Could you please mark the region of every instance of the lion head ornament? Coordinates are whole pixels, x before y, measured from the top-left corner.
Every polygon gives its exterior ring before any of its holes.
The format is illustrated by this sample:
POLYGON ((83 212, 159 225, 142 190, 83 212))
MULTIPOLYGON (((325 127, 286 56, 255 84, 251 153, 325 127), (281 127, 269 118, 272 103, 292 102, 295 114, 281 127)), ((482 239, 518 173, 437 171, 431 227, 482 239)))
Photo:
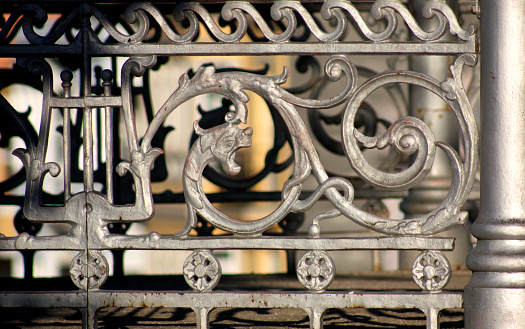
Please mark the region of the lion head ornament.
POLYGON ((224 171, 229 175, 235 175, 239 173, 241 168, 235 161, 236 154, 239 149, 249 147, 251 146, 251 138, 254 130, 250 127, 243 129, 240 128, 236 125, 228 122, 222 125, 208 129, 202 129, 195 121, 194 126, 195 131, 200 137, 197 141, 203 153, 210 151, 213 156, 221 165, 224 171))

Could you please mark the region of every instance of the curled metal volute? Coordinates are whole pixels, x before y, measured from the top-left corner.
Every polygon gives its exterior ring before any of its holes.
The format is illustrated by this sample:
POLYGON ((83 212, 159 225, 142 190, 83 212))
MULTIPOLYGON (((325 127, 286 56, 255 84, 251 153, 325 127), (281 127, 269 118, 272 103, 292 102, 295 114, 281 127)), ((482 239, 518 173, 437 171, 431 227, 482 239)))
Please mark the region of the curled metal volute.
POLYGON ((38 142, 36 150, 35 159, 38 159, 44 163, 47 150, 51 121, 51 109, 49 104, 53 91, 52 89, 53 85, 53 81, 52 70, 48 62, 43 59, 35 58, 30 58, 28 59, 17 59, 18 64, 23 67, 27 67, 31 73, 42 76, 43 84, 43 95, 42 112, 40 122, 40 126, 38 142))
POLYGON ((345 1, 341 1, 337 0, 333 1, 328 0, 323 4, 322 11, 333 11, 337 10, 338 15, 342 15, 345 23, 347 24, 347 20, 342 11, 346 12, 350 18, 354 21, 357 26, 357 32, 361 34, 363 37, 372 41, 382 41, 391 37, 397 27, 397 19, 394 11, 389 8, 384 8, 378 5, 378 2, 375 2, 371 10, 372 17, 377 20, 385 19, 387 20, 385 29, 380 32, 376 32, 370 28, 361 15, 361 14, 352 3, 345 1))
POLYGON ((60 39, 80 12, 80 7, 78 7, 66 16, 65 19, 61 20, 59 26, 55 28, 55 25, 47 36, 41 36, 34 31, 34 27, 42 28, 48 20, 48 17, 47 13, 43 7, 38 5, 29 4, 21 6, 13 13, 10 16, 4 27, 0 33, 0 39, 6 36, 11 28, 19 17, 22 17, 22 27, 24 35, 30 43, 40 45, 53 43, 60 39), (3 34, 4 30, 6 34, 3 34))
POLYGON ((42 6, 30 4, 30 5, 23 6, 20 8, 20 12, 23 13, 23 28, 24 34, 29 41, 33 43, 37 43, 43 38, 40 37, 34 32, 33 27, 37 27, 39 28, 43 27, 48 18, 47 12, 42 6))
MULTIPOLYGON (((286 28, 282 34, 276 35, 269 29, 269 33, 265 34, 268 39, 272 41, 279 42, 288 41, 292 37, 295 32, 297 28, 298 22, 296 17, 292 10, 288 8, 284 7, 277 6, 277 2, 272 5, 271 12, 271 16, 274 21, 282 21, 286 19, 288 24, 286 28)), ((266 22, 258 24, 264 32, 262 26, 266 25, 266 22)))
POLYGON ((283 90, 282 95, 283 100, 287 102, 301 107, 323 109, 336 106, 344 102, 353 92, 356 88, 357 84, 357 76, 358 76, 356 67, 350 62, 346 56, 333 56, 325 63, 325 76, 331 81, 338 81, 342 75, 345 75, 347 80, 344 89, 338 95, 325 100, 321 100, 303 99, 293 95, 283 90))
MULTIPOLYGON (((408 8, 398 1, 388 0, 377 2, 375 3, 381 8, 392 8, 403 18, 409 29, 418 39, 425 41, 433 41, 438 39, 446 33, 446 29, 448 25, 444 15, 440 14, 436 15, 438 19, 438 25, 432 32, 427 32, 421 28, 412 14, 408 9, 408 8)), ((434 16, 433 11, 429 16, 434 16)), ((427 16, 429 12, 427 9, 427 16)))
MULTIPOLYGON (((139 77, 143 75, 146 71, 146 69, 149 69, 155 66, 157 61, 157 57, 155 56, 148 56, 146 57, 133 57, 128 60, 124 65, 124 66, 129 65, 130 67, 130 73, 134 75, 135 77, 139 77)), ((123 70, 124 72, 124 67, 123 70)))
POLYGON ((278 22, 284 20, 286 20, 288 24, 281 33, 275 33, 273 29, 268 24, 266 21, 253 5, 248 2, 238 1, 229 1, 224 4, 223 11, 227 9, 229 11, 236 9, 237 10, 241 10, 251 16, 263 34, 264 38, 274 42, 284 42, 290 40, 294 34, 297 28, 297 20, 292 10, 285 8, 276 8, 274 9, 272 5, 271 13, 272 19, 278 22))
POLYGON ((337 25, 333 32, 324 32, 317 24, 313 17, 300 2, 294 1, 277 1, 272 7, 272 18, 276 19, 277 18, 282 19, 281 9, 291 9, 299 14, 304 21, 307 27, 310 31, 318 40, 326 42, 335 41, 339 39, 346 31, 346 18, 342 12, 338 10, 331 10, 326 9, 324 13, 322 13, 323 17, 336 17, 337 21, 337 25), (275 9, 275 16, 273 15, 275 9))
POLYGON ((440 28, 444 24, 446 29, 447 23, 449 27, 449 32, 453 35, 457 35, 458 38, 465 41, 469 40, 471 37, 475 35, 476 28, 474 24, 469 24, 468 29, 466 30, 462 28, 458 21, 457 17, 454 12, 453 9, 444 2, 440 1, 430 1, 426 2, 423 8, 423 16, 429 19, 437 15, 440 22, 440 28))
MULTIPOLYGON (((218 40, 224 42, 238 42, 246 34, 248 23, 246 17, 240 11, 235 11, 231 14, 237 21, 238 25, 236 31, 230 34, 223 32, 222 30, 212 16, 201 4, 193 2, 187 2, 179 4, 176 8, 177 12, 181 12, 188 11, 199 16, 211 35, 218 40)), ((179 17, 183 14, 177 14, 176 18, 179 17)), ((228 9, 226 9, 227 17, 228 15, 228 9)))
MULTIPOLYGON (((466 222, 468 214, 460 209, 466 200, 474 182, 478 162, 477 149, 477 132, 476 123, 469 103, 459 77, 447 80, 450 85, 449 90, 445 90, 440 87, 440 82, 428 76, 413 72, 393 72, 382 74, 367 81, 356 93, 349 103, 343 122, 343 136, 345 143, 347 155, 354 168, 358 169, 360 164, 353 161, 360 156, 357 145, 352 141, 355 133, 350 117, 354 114, 361 101, 374 90, 395 80, 398 83, 414 84, 427 89, 443 99, 450 107, 456 116, 465 142, 464 161, 459 155, 456 150, 445 144, 437 142, 432 143, 441 148, 450 160, 452 173, 451 186, 447 195, 437 208, 424 216, 403 220, 385 219, 363 211, 350 204, 346 204, 341 196, 328 190, 327 195, 337 209, 344 215, 359 224, 378 232, 391 234, 428 235, 437 233, 461 226, 466 222), (455 96, 452 101, 447 95, 452 92, 455 96), (368 90, 363 94, 364 89, 368 90)), ((388 144, 387 140, 378 138, 366 140, 365 135, 358 138, 382 148, 388 144)), ((412 147, 408 147, 407 152, 412 151, 412 147)), ((362 177, 366 180, 370 177, 362 177)), ((422 137, 427 137, 424 133, 422 137)))
MULTIPOLYGON (((32 30, 32 25, 43 25, 47 19, 47 14, 41 6, 33 4, 29 4, 27 5, 23 5, 19 7, 11 13, 6 22, 2 17, 3 23, 0 33, 0 40, 5 39, 12 31, 13 27, 17 26, 17 22, 19 21, 19 18, 23 16, 22 21, 27 21, 23 26, 28 26, 29 30, 29 34, 32 30)), ((26 33, 24 30, 24 34, 26 33)))
POLYGON ((246 17, 244 13, 240 9, 226 5, 229 3, 226 3, 223 7, 221 11, 221 16, 224 20, 228 22, 232 22, 233 20, 237 20, 237 29, 234 34, 240 35, 239 41, 246 33, 248 28, 248 22, 246 17))
POLYGON ((52 79, 51 68, 47 62, 43 59, 39 58, 17 58, 17 64, 22 67, 26 67, 30 72, 36 76, 43 76, 44 84, 48 83, 52 83, 52 79))
MULTIPOLYGON (((149 56, 147 57, 136 57, 128 59, 123 65, 121 73, 121 81, 122 107, 128 140, 131 152, 139 150, 139 143, 136 130, 132 102, 132 79, 131 74, 138 77, 143 75, 147 69, 153 67, 156 63, 156 56, 149 56)), ((145 152, 149 150, 142 150, 145 152)))
POLYGON ((190 23, 189 29, 183 34, 179 34, 169 23, 161 12, 154 6, 148 3, 132 3, 125 9, 124 17, 127 23, 132 24, 138 21, 139 28, 132 34, 127 36, 117 31, 108 21, 104 26, 110 35, 120 42, 124 43, 129 42, 135 43, 144 41, 150 31, 149 27, 150 23, 146 13, 150 15, 157 23, 168 39, 177 43, 182 43, 191 41, 198 34, 198 20, 192 12, 181 11, 183 12, 176 11, 178 7, 175 7, 174 16, 179 21, 183 21, 184 19, 188 19, 190 23))
POLYGON ((304 85, 300 86, 292 87, 284 89, 288 92, 292 94, 299 94, 309 90, 319 83, 320 79, 321 71, 319 61, 315 57, 311 56, 299 56, 296 62, 296 71, 300 73, 306 73, 311 70, 311 76, 304 85))
POLYGON ((149 21, 140 4, 132 4, 124 11, 124 18, 129 25, 138 21, 138 29, 132 35, 127 35, 122 33, 95 7, 89 4, 85 4, 88 6, 89 10, 103 26, 107 33, 116 40, 121 43, 134 43, 141 42, 147 35, 150 29, 149 21))
POLYGON ((346 155, 354 169, 360 177, 373 186, 380 189, 399 191, 409 189, 422 181, 432 166, 436 148, 431 130, 421 120, 414 118, 405 118, 398 120, 381 136, 373 137, 364 136, 355 127, 355 118, 360 105, 373 91, 395 81, 418 85, 436 93, 440 97, 444 92, 438 87, 440 82, 427 76, 411 72, 393 72, 379 75, 368 80, 355 92, 349 101, 343 117, 342 130, 343 141, 346 155), (358 141, 362 143, 364 147, 382 149, 389 145, 394 147, 402 155, 411 155, 417 150, 417 157, 407 170, 397 173, 387 173, 372 167, 364 157, 360 149, 358 141))
POLYGON ((354 136, 356 140, 362 143, 365 148, 372 148, 383 149, 388 146, 392 146, 401 156, 408 156, 417 152, 412 164, 405 170, 401 172, 391 173, 387 173, 376 169, 368 164, 362 155, 357 158, 353 158, 355 146, 348 146, 355 143, 345 143, 348 156, 354 169, 363 179, 375 187, 379 189, 398 191, 406 190, 420 183, 426 176, 432 167, 435 155, 435 140, 432 131, 420 120, 411 116, 395 121, 385 133, 377 137, 369 137, 362 134, 354 128, 354 136), (352 148, 351 152, 347 151, 352 148))
MULTIPOLYGON (((192 40, 198 36, 199 32, 199 21, 197 17, 193 12, 188 10, 184 10, 184 2, 176 6, 173 12, 174 19, 179 22, 183 22, 187 19, 189 25, 188 30, 182 37, 180 41, 183 42, 187 42, 192 40)), ((169 38, 173 41, 177 41, 175 38, 169 38)), ((168 39, 171 35, 167 33, 168 39)))

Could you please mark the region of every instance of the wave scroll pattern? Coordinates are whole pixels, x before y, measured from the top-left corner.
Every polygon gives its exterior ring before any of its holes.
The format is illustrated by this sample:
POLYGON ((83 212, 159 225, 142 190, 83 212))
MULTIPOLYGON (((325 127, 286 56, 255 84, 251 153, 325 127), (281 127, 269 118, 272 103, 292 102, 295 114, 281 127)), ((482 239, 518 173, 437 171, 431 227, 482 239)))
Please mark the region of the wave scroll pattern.
POLYGON ((35 5, 22 5, 11 14, 0 30, 0 43, 9 43, 20 27, 30 44, 41 45, 55 44, 65 34, 71 43, 75 37, 68 34, 73 26, 80 20, 85 20, 90 16, 94 17, 113 40, 123 44, 146 42, 154 20, 170 42, 177 44, 195 42, 203 24, 211 37, 221 43, 236 43, 242 41, 253 27, 249 19, 254 22, 264 39, 273 43, 293 42, 293 38, 304 24, 305 31, 319 42, 342 42, 349 26, 353 26, 366 41, 379 42, 390 40, 398 28, 400 18, 414 35, 422 41, 436 41, 447 32, 458 37, 458 41, 471 41, 475 34, 474 26, 469 26, 465 29, 461 27, 452 9, 442 1, 427 1, 423 8, 423 16, 429 19, 436 17, 439 23, 433 31, 425 31, 416 21, 413 15, 401 1, 395 0, 376 1, 370 8, 369 14, 359 11, 350 1, 328 0, 323 3, 318 15, 311 12, 299 1, 277 1, 271 6, 270 13, 271 20, 261 13, 256 5, 245 1, 228 1, 224 3, 220 15, 223 20, 230 23, 231 29, 221 27, 216 17, 204 5, 197 2, 183 2, 175 6, 172 13, 175 20, 187 22, 188 27, 183 31, 178 31, 167 15, 152 4, 139 2, 130 4, 123 13, 123 19, 128 24, 127 31, 123 31, 118 24, 103 14, 95 5, 87 4, 76 8, 53 23, 48 22, 48 14, 43 6, 35 5), (377 24, 373 27, 366 19, 368 15, 383 26, 381 31, 377 31, 377 24), (48 23, 53 26, 49 29, 36 31, 48 23), (276 23, 282 27, 275 30, 276 23))
POLYGON ((150 14, 162 28, 166 35, 172 42, 183 43, 191 41, 199 31, 199 18, 214 38, 221 42, 229 43, 238 42, 245 37, 248 30, 248 16, 250 16, 268 41, 275 42, 288 42, 294 35, 298 26, 298 16, 304 21, 307 29, 319 42, 333 42, 341 40, 350 23, 347 16, 354 22, 357 29, 364 38, 370 41, 385 41, 392 37, 398 26, 397 14, 403 19, 415 36, 424 41, 435 41, 448 31, 463 41, 469 40, 474 34, 474 26, 469 26, 466 30, 461 27, 452 9, 441 1, 428 1, 423 8, 423 15, 427 18, 437 17, 439 24, 433 31, 427 32, 420 27, 408 9, 399 0, 376 1, 372 6, 370 14, 376 21, 385 20, 385 26, 383 31, 376 32, 365 20, 362 14, 351 2, 336 0, 329 0, 324 3, 320 11, 321 18, 326 21, 335 20, 335 28, 331 31, 325 31, 323 27, 318 24, 310 12, 299 1, 276 1, 271 8, 271 17, 274 21, 283 23, 286 27, 281 33, 277 33, 270 27, 261 14, 250 2, 232 1, 226 2, 221 11, 221 17, 227 21, 235 21, 237 27, 230 33, 224 32, 210 14, 201 4, 194 2, 181 3, 175 8, 174 15, 176 19, 180 21, 188 18, 190 27, 186 33, 180 35, 172 29, 157 9, 150 4, 140 3, 131 5, 126 11, 126 18, 130 24, 140 20, 139 27, 136 34, 125 37, 107 22, 103 17, 97 16, 110 35, 121 42, 140 42, 145 38, 144 29, 144 25, 149 23, 144 19, 145 12, 150 14), (137 35, 142 37, 133 37, 137 35))

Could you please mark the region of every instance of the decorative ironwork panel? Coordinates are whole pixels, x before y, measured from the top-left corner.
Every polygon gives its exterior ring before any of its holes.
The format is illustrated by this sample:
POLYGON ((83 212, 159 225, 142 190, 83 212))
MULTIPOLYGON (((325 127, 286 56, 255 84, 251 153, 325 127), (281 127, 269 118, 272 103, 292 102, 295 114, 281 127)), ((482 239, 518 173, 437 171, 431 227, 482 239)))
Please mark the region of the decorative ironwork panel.
MULTIPOLYGON (((0 32, 0 55, 17 60, 11 70, 3 70, 2 88, 20 82, 42 92, 42 108, 30 110, 40 114, 39 126, 34 130, 27 113, 19 112, 2 96, 0 106, 6 120, 0 126, 2 147, 8 147, 11 139, 19 136, 26 145, 13 151, 25 168, 1 182, 1 203, 21 206, 23 210, 14 218, 18 236, 0 236, 0 250, 25 252, 27 277, 35 250, 77 250, 68 271, 78 291, 35 293, 24 293, 31 306, 75 307, 83 310, 85 327, 97 327, 96 310, 105 306, 138 307, 142 306, 191 307, 197 314, 197 327, 207 328, 209 310, 220 307, 297 307, 307 311, 313 328, 321 328, 323 315, 329 308, 418 308, 426 312, 428 328, 437 328, 439 310, 462 307, 462 294, 441 291, 450 279, 451 266, 442 252, 453 250, 454 239, 433 235, 463 226, 469 217, 464 207, 475 182, 478 162, 478 129, 463 79, 463 67, 476 65, 477 40, 474 25, 462 26, 455 10, 444 1, 426 1, 417 14, 401 1, 386 0, 370 3, 329 0, 322 2, 277 1, 273 3, 244 1, 167 3, 108 3, 50 2, 45 5, 24 3, 3 5, 5 21, 0 32), (329 290, 337 270, 328 250, 421 250, 411 272, 422 293, 342 293, 329 290), (227 249, 259 249, 307 252, 297 263, 290 262, 306 292, 225 292, 215 289, 221 278, 221 262, 211 251, 227 249), (115 275, 122 275, 123 250, 191 250, 181 270, 193 292, 182 294, 172 291, 161 293, 144 290, 116 291, 106 286, 110 268, 103 250, 113 252, 115 275), (157 95, 150 90, 153 71, 165 70, 171 60, 182 66, 181 56, 230 56, 234 55, 255 57, 286 55, 297 59, 295 71, 283 66, 280 74, 268 74, 268 66, 262 71, 206 65, 195 70, 184 68, 177 85, 165 84, 171 93, 156 107, 157 95), (193 123, 191 145, 182 164, 182 190, 155 191, 155 183, 168 179, 170 160, 165 153, 169 133, 189 123, 180 121, 172 128, 167 121, 190 101, 207 94, 220 95, 222 106, 208 112, 199 107, 201 118, 193 123), (448 159, 451 174, 447 192, 434 208, 423 214, 406 219, 390 218, 381 198, 400 198, 425 180, 440 153, 448 159), (430 125, 407 113, 407 86, 425 89, 440 99, 456 118, 461 148, 436 139, 430 125), (274 126, 273 141, 261 170, 246 176, 236 153, 252 146, 258 127, 248 125, 250 116, 259 111, 269 111, 274 126), (187 216, 184 227, 171 234, 126 235, 131 224, 153 221, 156 204, 186 204, 187 216), (406 56, 451 55, 450 75, 442 81, 425 73, 398 67, 406 56), (277 207, 258 219, 237 218, 216 203, 272 201, 277 207), (332 236, 322 227, 337 217, 360 226, 374 234, 367 237, 332 236), (332 173, 320 152, 331 152, 350 165, 346 174, 332 173), (389 70, 375 70, 357 63, 360 55, 386 57, 389 70), (255 186, 275 173, 287 175, 281 188, 263 192, 255 186), (385 110, 371 106, 373 95, 384 90, 395 119, 385 118, 385 110), (48 160, 55 121, 59 119, 60 162, 48 160), (42 224, 66 224, 69 232, 54 236, 37 236, 42 224), (44 182, 56 180, 63 184, 58 194, 45 191, 44 182), (368 150, 383 150, 380 166, 370 159, 368 150), (304 85, 294 86, 294 74, 304 80, 304 74, 311 74, 304 85), (321 202, 330 204, 328 210, 312 211, 321 202), (12 191, 25 184, 25 196, 18 196, 12 191), (216 192, 206 192, 203 184, 214 184, 216 192), (304 234, 296 233, 302 223, 307 228, 304 234), (145 108, 145 118, 139 117, 139 107, 145 108), (94 64, 107 58, 105 68, 94 64), (257 97, 264 106, 251 106, 257 97), (430 30, 422 20, 433 22, 430 30), (59 88, 55 81, 61 68, 59 88), (270 233, 279 225, 280 233, 270 233), (315 212, 311 220, 304 217, 315 212)), ((16 292, 4 295, 0 306, 23 307, 16 292)))

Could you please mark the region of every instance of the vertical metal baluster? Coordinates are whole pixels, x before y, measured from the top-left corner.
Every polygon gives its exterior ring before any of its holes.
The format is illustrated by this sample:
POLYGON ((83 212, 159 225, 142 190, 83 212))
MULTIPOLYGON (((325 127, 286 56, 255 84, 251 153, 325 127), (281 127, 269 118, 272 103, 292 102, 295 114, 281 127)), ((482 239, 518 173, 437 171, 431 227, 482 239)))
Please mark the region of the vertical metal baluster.
MULTIPOLYGON (((63 156, 64 166, 63 170, 64 176, 64 202, 67 202, 71 196, 71 129, 70 108, 63 108, 63 156)), ((72 83, 71 83, 73 76, 72 72, 68 70, 62 71, 60 76, 62 81, 62 85, 64 92, 64 98, 69 98, 71 95, 71 89, 72 83)))
POLYGON ((90 192, 94 190, 94 184, 93 161, 93 141, 92 112, 92 108, 84 108, 83 124, 84 134, 83 138, 84 154, 83 158, 84 162, 84 178, 85 192, 90 192))
POLYGON ((79 308, 80 313, 81 311, 82 321, 82 328, 85 329, 97 329, 98 327, 98 317, 97 312, 98 308, 93 306, 88 305, 86 308, 79 308))
MULTIPOLYGON (((84 132, 83 141, 84 153, 83 157, 84 163, 83 173, 84 179, 84 186, 85 192, 90 192, 94 190, 94 182, 93 135, 92 108, 86 108, 83 109, 83 126, 84 132)), ((91 95, 91 58, 88 53, 89 43, 89 30, 91 30, 90 14, 85 6, 86 11, 82 19, 82 32, 84 51, 83 50, 82 60, 83 64, 81 72, 83 96, 87 97, 91 95)))
POLYGON ((211 308, 202 307, 200 308, 195 308, 193 309, 196 314, 196 321, 197 329, 205 329, 209 328, 209 313, 211 310, 211 308))
MULTIPOLYGON (((83 159, 84 163, 83 172, 84 188, 85 196, 94 190, 93 153, 92 108, 85 107, 83 109, 83 128, 84 132, 83 137, 83 159)), ((82 27, 81 34, 83 43, 82 62, 81 70, 82 96, 85 98, 91 95, 91 58, 89 55, 89 32, 91 29, 90 14, 87 5, 84 4, 81 17, 82 27)), ((96 308, 91 305, 89 295, 90 294, 89 287, 86 288, 86 313, 82 320, 84 329, 97 329, 98 325, 96 315, 96 308)), ((89 252, 90 227, 88 224, 88 210, 90 206, 86 199, 85 206, 85 236, 84 253, 86 257, 84 264, 88 264, 87 259, 89 252)))
POLYGON ((313 307, 311 308, 306 308, 305 310, 307 313, 309 317, 310 323, 310 328, 313 329, 321 329, 324 327, 323 324, 323 320, 324 316, 327 311, 326 309, 322 308, 313 307))
POLYGON ((471 329, 498 328, 524 328, 525 322, 525 110, 525 0, 481 0, 481 7, 481 64, 481 196, 479 216, 472 226, 472 232, 479 240, 467 259, 467 267, 473 271, 470 283, 465 287, 465 327, 471 329))
POLYGON ((441 311, 434 308, 429 308, 423 310, 426 316, 426 329, 439 329, 440 325, 439 324, 439 315, 441 311))
MULTIPOLYGON (((110 107, 105 107, 105 141, 106 163, 106 186, 107 198, 108 202, 112 203, 114 202, 113 187, 113 142, 113 109, 110 107)), ((104 88, 104 96, 111 96, 111 91, 113 76, 112 70, 107 69, 102 71, 101 76, 103 82, 102 84, 104 88)))

